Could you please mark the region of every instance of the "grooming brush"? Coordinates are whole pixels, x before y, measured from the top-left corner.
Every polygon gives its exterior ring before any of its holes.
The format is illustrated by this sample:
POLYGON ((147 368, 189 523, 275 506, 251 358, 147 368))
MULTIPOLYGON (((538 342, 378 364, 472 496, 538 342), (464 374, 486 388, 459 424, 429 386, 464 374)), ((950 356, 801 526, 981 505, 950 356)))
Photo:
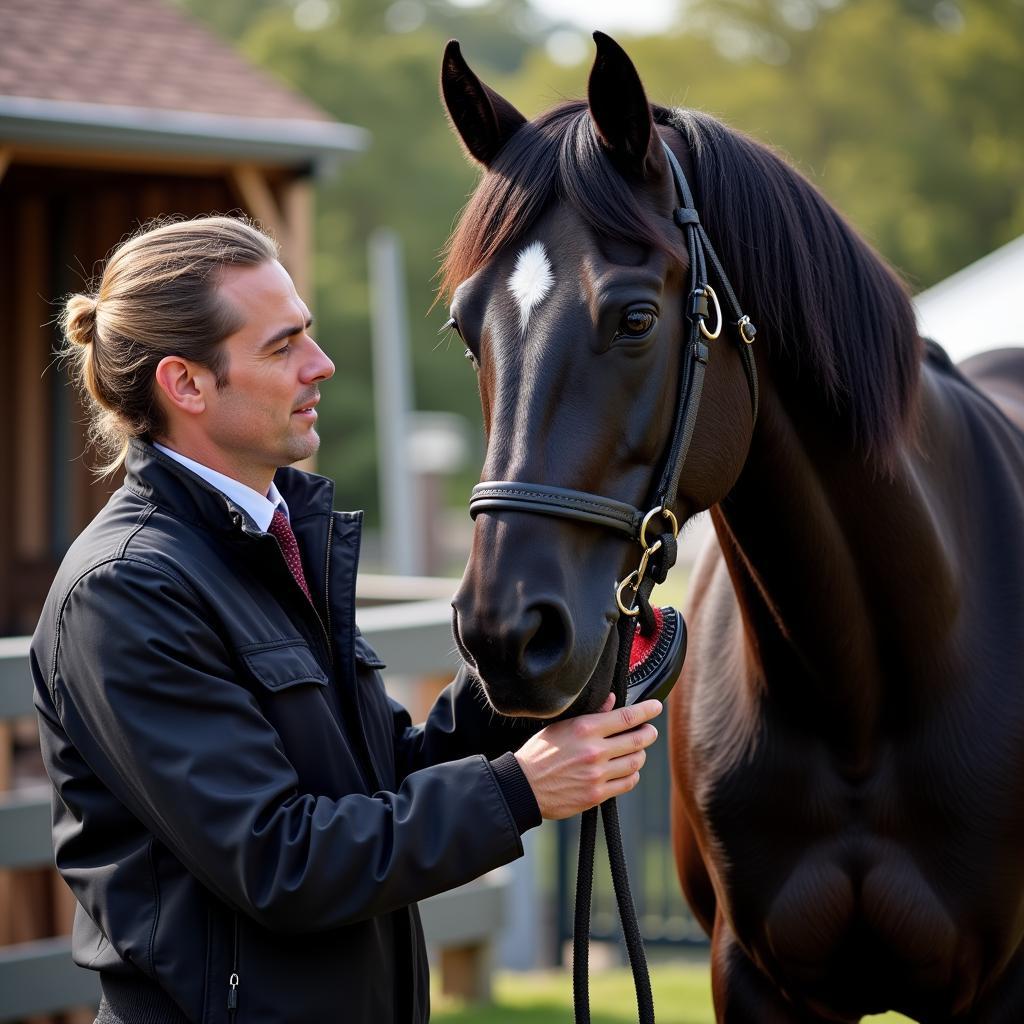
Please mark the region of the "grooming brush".
POLYGON ((687 633, 685 621, 676 609, 667 606, 652 608, 656 626, 649 636, 644 636, 639 629, 635 633, 631 650, 627 686, 626 704, 633 704, 648 698, 664 699, 675 684, 681 672, 687 648, 687 633))

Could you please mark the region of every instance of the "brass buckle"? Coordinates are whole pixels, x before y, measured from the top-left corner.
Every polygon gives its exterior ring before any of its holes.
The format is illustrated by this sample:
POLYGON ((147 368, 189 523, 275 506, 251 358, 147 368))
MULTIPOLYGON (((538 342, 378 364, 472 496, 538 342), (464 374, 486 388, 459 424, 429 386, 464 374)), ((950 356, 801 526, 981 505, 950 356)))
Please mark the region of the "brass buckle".
POLYGON ((631 602, 628 607, 623 599, 626 588, 631 586, 634 600, 645 575, 650 559, 662 546, 662 542, 659 538, 652 545, 648 544, 646 534, 649 525, 655 516, 660 515, 667 520, 670 525, 673 537, 678 536, 678 522, 673 512, 661 506, 657 506, 645 515, 640 529, 639 540, 644 549, 638 568, 630 572, 616 587, 616 602, 619 609, 623 614, 633 617, 639 615, 640 609, 631 602))

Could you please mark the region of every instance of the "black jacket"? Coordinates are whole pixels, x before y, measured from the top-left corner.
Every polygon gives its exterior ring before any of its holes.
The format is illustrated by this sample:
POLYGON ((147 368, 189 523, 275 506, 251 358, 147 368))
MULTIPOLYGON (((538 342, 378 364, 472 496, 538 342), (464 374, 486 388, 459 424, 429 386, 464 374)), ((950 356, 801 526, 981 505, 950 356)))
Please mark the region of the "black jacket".
POLYGON ((536 725, 494 721, 471 677, 461 672, 419 728, 382 689, 379 660, 354 625, 354 589, 362 514, 332 512, 333 484, 323 478, 284 468, 275 481, 288 504, 316 608, 310 605, 288 570, 278 544, 218 491, 146 443, 131 444, 126 482, 70 549, 52 586, 32 644, 31 659, 44 760, 55 789, 53 834, 58 868, 79 899, 73 941, 75 961, 119 986, 162 989, 193 1022, 239 1024, 422 1021, 429 1015, 426 960, 415 901, 459 885, 522 854, 521 831, 541 821, 535 800, 511 753, 536 725))

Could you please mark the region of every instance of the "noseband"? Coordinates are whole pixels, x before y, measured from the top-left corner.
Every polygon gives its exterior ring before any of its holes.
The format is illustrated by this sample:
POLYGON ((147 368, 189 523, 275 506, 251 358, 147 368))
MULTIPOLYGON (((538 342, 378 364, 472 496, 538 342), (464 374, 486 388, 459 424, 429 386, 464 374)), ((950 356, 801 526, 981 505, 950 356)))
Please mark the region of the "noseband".
POLYGON ((639 616, 641 608, 624 600, 625 591, 630 588, 635 599, 649 567, 656 565, 660 583, 675 560, 676 517, 671 511, 696 422, 707 363, 711 352, 709 344, 720 336, 724 318, 718 296, 708 279, 708 263, 713 269, 738 335, 740 352, 749 387, 753 417, 756 422, 758 410, 758 381, 751 347, 757 330, 741 309, 734 292, 697 213, 686 177, 672 150, 663 142, 681 205, 673 211, 674 222, 685 232, 691 279, 685 314, 691 325, 680 371, 680 385, 673 431, 659 482, 646 512, 628 503, 578 490, 517 481, 484 481, 473 487, 469 507, 472 519, 482 512, 505 511, 531 512, 602 525, 640 543, 644 550, 639 566, 617 585, 616 598, 620 611, 629 616, 639 616), (648 539, 648 531, 657 517, 663 521, 656 539, 648 539), (714 308, 715 320, 713 330, 706 325, 711 313, 709 301, 714 308))

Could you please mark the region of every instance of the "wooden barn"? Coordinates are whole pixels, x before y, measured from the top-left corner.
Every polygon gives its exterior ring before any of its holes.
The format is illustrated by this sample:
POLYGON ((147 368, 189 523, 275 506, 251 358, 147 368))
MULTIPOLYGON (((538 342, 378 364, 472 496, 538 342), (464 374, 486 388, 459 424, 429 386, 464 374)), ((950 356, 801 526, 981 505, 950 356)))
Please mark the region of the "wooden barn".
POLYGON ((260 220, 282 243, 284 259, 301 293, 309 296, 313 208, 312 179, 365 147, 369 136, 361 129, 336 122, 317 106, 253 66, 166 0, 0 0, 0 339, 8 369, 0 381, 0 477, 8 483, 0 507, 0 635, 30 633, 53 574, 70 541, 105 501, 110 488, 94 483, 83 453, 83 419, 77 398, 52 358, 59 297, 84 287, 99 262, 119 240, 153 215, 245 211, 260 220))
MULTIPOLYGON (((58 339, 54 324, 63 295, 86 288, 100 260, 139 224, 157 215, 244 211, 261 221, 282 243, 282 257, 300 289, 310 300, 314 179, 367 146, 367 132, 336 121, 312 103, 250 64, 167 0, 0 0, 0 340, 6 372, 0 375, 0 476, 6 483, 0 507, 0 1019, 43 1024, 47 1011, 90 1002, 96 979, 71 965, 67 938, 74 898, 53 870, 49 838, 49 795, 38 752, 24 650, 47 590, 66 548, 120 481, 96 482, 84 453, 84 411, 53 355, 58 339)), ((67 1023, 92 1021, 91 1010, 62 1016, 67 1023)))

